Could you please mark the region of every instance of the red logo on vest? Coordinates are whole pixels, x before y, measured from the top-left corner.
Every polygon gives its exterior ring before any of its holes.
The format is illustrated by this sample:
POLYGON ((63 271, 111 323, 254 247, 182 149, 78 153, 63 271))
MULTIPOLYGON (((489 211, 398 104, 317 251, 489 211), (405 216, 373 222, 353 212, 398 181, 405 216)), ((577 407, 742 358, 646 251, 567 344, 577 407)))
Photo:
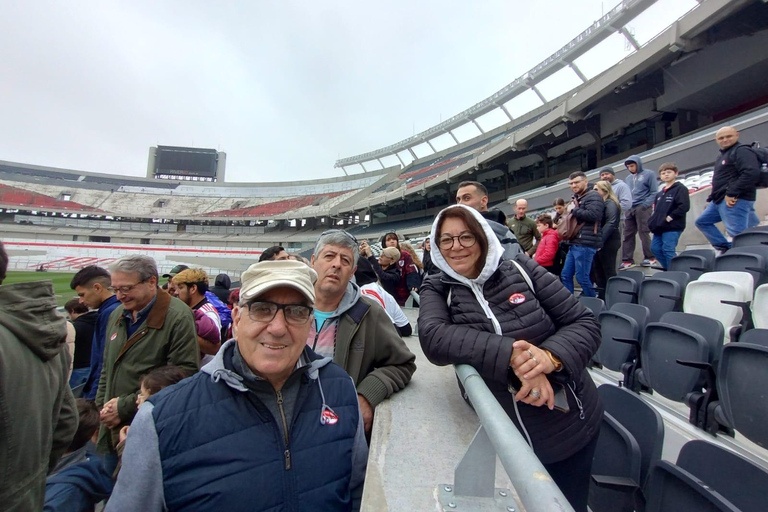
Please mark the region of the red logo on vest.
POLYGON ((526 299, 524 295, 520 293, 514 293, 508 298, 509 302, 516 305, 524 303, 526 299))
POLYGON ((338 417, 336 413, 332 409, 325 404, 321 413, 320 420, 321 424, 326 425, 332 425, 338 423, 338 417))

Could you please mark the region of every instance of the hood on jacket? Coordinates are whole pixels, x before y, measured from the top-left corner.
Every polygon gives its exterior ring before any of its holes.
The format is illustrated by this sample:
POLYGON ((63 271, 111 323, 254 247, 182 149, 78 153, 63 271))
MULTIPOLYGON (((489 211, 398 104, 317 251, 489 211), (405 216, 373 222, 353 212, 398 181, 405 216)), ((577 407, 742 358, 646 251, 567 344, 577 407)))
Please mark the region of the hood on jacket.
POLYGON ((59 355, 62 347, 66 342, 67 323, 63 316, 57 312, 57 306, 52 281, 38 281, 0 286, 0 324, 7 329, 43 361, 48 361, 59 355))
POLYGON ((631 162, 636 164, 638 168, 638 173, 643 172, 644 170, 641 157, 640 157, 636 155, 632 155, 626 159, 624 163, 625 168, 627 164, 631 162))
POLYGON ((218 286, 226 289, 230 289, 231 283, 231 279, 228 275, 224 273, 220 273, 220 274, 216 276, 214 286, 218 286))
POLYGON ((471 207, 459 204, 450 206, 439 212, 434 221, 432 227, 430 234, 430 242, 436 249, 431 255, 432 263, 438 268, 448 275, 460 282, 467 283, 474 282, 482 286, 487 280, 497 269, 504 251, 502 246, 489 224, 481 214, 471 207), (474 218, 480 223, 488 243, 488 253, 483 268, 478 277, 474 279, 470 279, 459 274, 450 267, 442 255, 439 249, 437 227, 440 220, 446 211, 452 208, 462 208, 471 213, 474 218))

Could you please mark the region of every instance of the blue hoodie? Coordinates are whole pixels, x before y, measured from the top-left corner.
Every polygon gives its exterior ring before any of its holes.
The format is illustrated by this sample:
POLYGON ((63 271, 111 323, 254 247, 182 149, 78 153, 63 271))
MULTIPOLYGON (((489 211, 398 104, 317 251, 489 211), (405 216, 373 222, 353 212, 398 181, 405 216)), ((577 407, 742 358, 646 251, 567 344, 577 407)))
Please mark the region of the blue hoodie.
POLYGON ((95 504, 109 497, 113 488, 113 482, 111 476, 104 467, 100 458, 92 453, 87 453, 79 460, 65 467, 47 478, 46 484, 44 512, 89 512, 94 510, 95 504))
POLYGON ((650 207, 652 206, 656 195, 658 191, 658 182, 655 175, 649 171, 645 171, 643 167, 641 158, 636 155, 631 155, 625 162, 625 166, 629 163, 637 163, 638 170, 636 174, 631 174, 625 180, 632 194, 632 208, 639 206, 650 207))

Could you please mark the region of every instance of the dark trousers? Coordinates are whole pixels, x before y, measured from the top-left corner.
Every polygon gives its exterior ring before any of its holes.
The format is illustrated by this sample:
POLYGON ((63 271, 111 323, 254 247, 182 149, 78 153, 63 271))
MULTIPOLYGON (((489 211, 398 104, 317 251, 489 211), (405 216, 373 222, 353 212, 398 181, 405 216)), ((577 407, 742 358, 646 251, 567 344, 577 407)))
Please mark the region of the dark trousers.
POLYGON ((598 296, 604 300, 608 278, 617 275, 617 262, 618 252, 621 246, 621 234, 615 231, 614 234, 609 238, 601 249, 597 252, 593 261, 593 268, 594 280, 598 288, 598 296))
POLYGON ((637 206, 628 211, 624 220, 624 232, 622 252, 622 261, 634 263, 634 255, 636 244, 635 236, 639 234, 644 259, 653 259, 654 256, 651 249, 651 237, 648 225, 648 221, 652 213, 652 207, 637 206))
POLYGON ((591 478, 591 467, 599 436, 597 434, 585 447, 570 457, 562 461, 544 465, 556 484, 560 487, 563 494, 576 512, 587 512, 589 489, 591 478))

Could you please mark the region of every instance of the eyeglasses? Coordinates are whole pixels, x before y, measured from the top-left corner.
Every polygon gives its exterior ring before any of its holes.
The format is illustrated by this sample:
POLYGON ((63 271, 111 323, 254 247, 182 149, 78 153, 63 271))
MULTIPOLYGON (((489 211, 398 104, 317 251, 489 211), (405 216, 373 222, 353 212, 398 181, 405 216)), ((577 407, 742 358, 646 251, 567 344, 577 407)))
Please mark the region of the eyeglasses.
POLYGON ((286 322, 291 325, 305 325, 313 312, 313 308, 308 306, 296 304, 281 304, 265 301, 258 302, 251 302, 247 304, 249 317, 252 321, 264 323, 272 321, 275 317, 278 310, 283 310, 283 314, 286 322))
POLYGON ((324 231, 321 235, 321 237, 332 234, 338 233, 342 233, 348 237, 357 245, 358 241, 355 236, 344 230, 340 229, 331 229, 324 231))
POLYGON ((476 236, 470 233, 466 232, 457 236, 443 235, 439 238, 439 245, 441 249, 446 250, 451 249, 454 245, 454 241, 458 239, 459 244, 461 247, 468 248, 472 247, 476 242, 476 236))
POLYGON ((115 293, 120 293, 125 295, 131 292, 135 287, 148 281, 149 280, 143 280, 135 284, 116 287, 109 287, 109 291, 110 290, 115 293))

